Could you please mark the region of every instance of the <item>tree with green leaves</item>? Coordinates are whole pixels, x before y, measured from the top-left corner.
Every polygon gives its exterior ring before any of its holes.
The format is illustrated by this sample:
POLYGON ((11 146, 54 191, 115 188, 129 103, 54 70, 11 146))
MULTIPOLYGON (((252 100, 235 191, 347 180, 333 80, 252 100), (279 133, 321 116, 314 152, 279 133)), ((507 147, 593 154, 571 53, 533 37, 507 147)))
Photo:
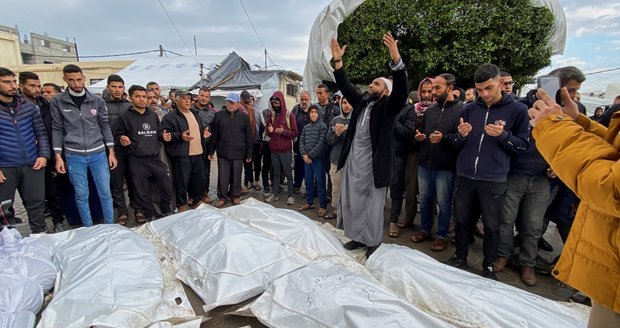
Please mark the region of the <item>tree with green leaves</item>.
POLYGON ((532 7, 530 0, 406 0, 367 0, 339 26, 338 35, 339 44, 348 45, 345 63, 348 75, 354 83, 364 84, 376 77, 389 75, 389 68, 385 61, 385 48, 381 46, 382 35, 387 31, 391 31, 399 41, 399 49, 408 69, 410 88, 414 88, 422 78, 448 72, 457 76, 457 84, 464 87, 473 85, 473 75, 478 66, 484 63, 492 63, 511 73, 514 80, 519 84, 529 83, 537 72, 550 64, 551 49, 546 42, 554 24, 554 17, 550 10, 544 7, 532 7))

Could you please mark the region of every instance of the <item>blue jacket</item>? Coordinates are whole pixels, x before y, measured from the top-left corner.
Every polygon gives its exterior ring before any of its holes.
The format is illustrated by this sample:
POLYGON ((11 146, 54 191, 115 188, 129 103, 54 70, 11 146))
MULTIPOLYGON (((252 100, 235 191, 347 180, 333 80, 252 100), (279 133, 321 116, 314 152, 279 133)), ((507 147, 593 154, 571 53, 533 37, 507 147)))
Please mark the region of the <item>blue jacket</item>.
POLYGON ((327 135, 327 126, 321 121, 316 122, 311 122, 310 124, 306 125, 300 137, 299 143, 301 155, 308 155, 312 159, 324 158, 328 145, 326 141, 327 135))
POLYGON ((39 111, 33 103, 21 97, 17 96, 16 106, 12 110, 4 106, 0 105, 0 167, 8 168, 29 165, 33 165, 38 157, 44 157, 49 159, 50 155, 49 141, 44 123, 39 111))
POLYGON ((530 147, 529 136, 529 116, 525 105, 515 101, 512 95, 504 94, 501 101, 489 107, 483 101, 480 97, 475 101, 463 107, 462 116, 465 122, 471 123, 472 131, 464 139, 458 132, 453 138, 453 142, 461 151, 457 159, 457 175, 470 179, 494 182, 503 182, 507 180, 507 175, 510 169, 510 155, 525 151, 530 147), (499 137, 492 137, 485 133, 484 127, 488 124, 494 124, 500 120, 505 122, 504 131, 499 137))

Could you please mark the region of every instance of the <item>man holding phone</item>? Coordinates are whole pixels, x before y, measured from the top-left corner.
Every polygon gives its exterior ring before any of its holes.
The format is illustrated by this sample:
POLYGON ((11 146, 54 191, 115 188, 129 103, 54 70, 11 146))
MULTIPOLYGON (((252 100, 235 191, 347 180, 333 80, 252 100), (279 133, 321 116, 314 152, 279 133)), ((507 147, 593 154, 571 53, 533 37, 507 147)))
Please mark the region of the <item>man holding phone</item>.
POLYGON ((452 138, 454 145, 462 150, 457 159, 457 176, 455 182, 456 254, 448 260, 447 264, 465 269, 467 265, 471 212, 474 202, 479 202, 484 225, 483 262, 482 276, 497 280, 493 264, 496 260, 500 238, 499 230, 502 205, 507 189, 507 177, 510 167, 510 155, 516 153, 525 151, 529 146, 529 121, 526 108, 523 104, 516 102, 511 94, 502 93, 502 88, 499 68, 492 64, 483 64, 477 70, 474 76, 475 85, 479 96, 476 101, 464 107, 457 134, 452 138))

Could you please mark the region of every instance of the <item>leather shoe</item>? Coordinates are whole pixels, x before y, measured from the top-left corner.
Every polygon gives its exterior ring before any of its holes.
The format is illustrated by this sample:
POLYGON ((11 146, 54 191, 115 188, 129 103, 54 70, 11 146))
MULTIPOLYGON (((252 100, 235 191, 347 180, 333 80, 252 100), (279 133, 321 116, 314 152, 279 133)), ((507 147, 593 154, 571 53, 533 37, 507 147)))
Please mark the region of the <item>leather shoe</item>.
POLYGON ((367 259, 378 249, 380 245, 376 245, 378 246, 369 246, 367 249, 366 253, 366 257, 367 259))
POLYGON ((493 265, 493 271, 495 272, 499 272, 503 271, 507 264, 509 259, 506 257, 501 256, 497 258, 493 265))
POLYGON ((549 252, 553 252, 553 248, 551 244, 547 242, 544 238, 541 237, 538 242, 538 246, 541 250, 549 252))
POLYGON ((353 250, 361 247, 365 247, 365 245, 363 243, 352 240, 343 245, 345 249, 349 250, 353 250))
POLYGON ((468 267, 466 259, 459 259, 456 254, 455 254, 446 261, 442 263, 459 269, 466 270, 468 269, 468 267))
POLYGON ((535 285, 537 281, 533 267, 522 267, 521 270, 521 277, 520 275, 521 280, 525 285, 529 286, 533 286, 535 285))

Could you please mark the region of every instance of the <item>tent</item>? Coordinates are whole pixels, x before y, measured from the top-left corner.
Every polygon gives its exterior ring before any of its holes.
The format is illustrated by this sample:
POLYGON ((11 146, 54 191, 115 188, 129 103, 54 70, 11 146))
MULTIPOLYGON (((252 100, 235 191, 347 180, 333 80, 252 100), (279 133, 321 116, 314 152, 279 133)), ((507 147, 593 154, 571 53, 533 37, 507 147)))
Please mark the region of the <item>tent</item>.
MULTIPOLYGON (((209 72, 204 79, 197 82, 190 89, 198 89, 202 86, 205 86, 212 90, 211 95, 216 108, 220 108, 224 103, 224 97, 231 92, 239 93, 243 90, 248 90, 255 98, 255 108, 261 110, 268 107, 268 97, 278 90, 282 91, 286 97, 287 94, 292 97, 296 97, 296 91, 302 78, 299 74, 290 71, 282 70, 252 70, 251 65, 244 60, 236 53, 232 52, 218 65, 209 72)), ((292 103, 294 100, 287 101, 287 107, 292 109, 292 103)))
MULTIPOLYGON (((184 56, 172 57, 144 57, 138 59, 128 66, 116 73, 124 79, 127 88, 134 84, 145 86, 148 82, 153 81, 157 82, 162 90, 165 91, 175 88, 188 88, 200 81, 200 64, 203 64, 203 72, 206 73, 215 68, 226 57, 223 55, 209 55, 205 56, 194 56, 188 57, 184 56)), ((100 93, 106 88, 107 82, 105 79, 97 83, 88 87, 91 92, 100 93)))

